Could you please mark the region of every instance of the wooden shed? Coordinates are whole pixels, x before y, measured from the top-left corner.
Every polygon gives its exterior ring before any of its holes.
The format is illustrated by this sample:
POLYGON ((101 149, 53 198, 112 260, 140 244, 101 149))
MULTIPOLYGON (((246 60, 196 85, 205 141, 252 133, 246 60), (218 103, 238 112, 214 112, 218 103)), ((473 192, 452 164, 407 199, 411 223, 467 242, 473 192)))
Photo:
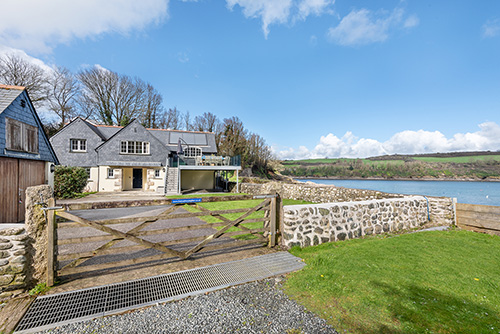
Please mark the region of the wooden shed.
POLYGON ((59 162, 45 133, 41 122, 25 88, 16 86, 0 85, 0 223, 17 223, 25 220, 25 191, 27 187, 36 185, 45 184, 53 185, 53 166, 59 162))

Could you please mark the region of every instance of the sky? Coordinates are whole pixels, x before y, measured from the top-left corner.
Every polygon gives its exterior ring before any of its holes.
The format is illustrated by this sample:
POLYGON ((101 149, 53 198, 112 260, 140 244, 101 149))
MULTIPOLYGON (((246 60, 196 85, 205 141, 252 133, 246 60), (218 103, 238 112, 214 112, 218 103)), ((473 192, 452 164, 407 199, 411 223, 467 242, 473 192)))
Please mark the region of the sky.
POLYGON ((262 136, 278 158, 285 159, 352 157, 366 157, 380 155, 482 150, 500 151, 500 1, 366 0, 200 0, 196 1, 178 0, 0 0, 0 54, 15 53, 46 67, 63 66, 74 72, 96 65, 149 82, 163 95, 165 107, 191 113, 191 117, 211 111, 220 118, 239 117, 247 129, 262 136))

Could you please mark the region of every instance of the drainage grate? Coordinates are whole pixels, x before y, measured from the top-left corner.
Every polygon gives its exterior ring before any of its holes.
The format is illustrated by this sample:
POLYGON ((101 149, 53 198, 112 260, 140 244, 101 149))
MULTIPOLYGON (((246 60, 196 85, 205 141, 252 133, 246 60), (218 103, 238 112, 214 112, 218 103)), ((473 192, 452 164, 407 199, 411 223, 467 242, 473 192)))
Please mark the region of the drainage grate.
POLYGON ((61 325, 117 313, 154 304, 178 299, 270 277, 298 270, 305 265, 300 259, 284 251, 242 260, 225 263, 152 277, 143 279, 52 295, 38 297, 24 316, 16 328, 16 333, 28 333, 51 328, 61 325))

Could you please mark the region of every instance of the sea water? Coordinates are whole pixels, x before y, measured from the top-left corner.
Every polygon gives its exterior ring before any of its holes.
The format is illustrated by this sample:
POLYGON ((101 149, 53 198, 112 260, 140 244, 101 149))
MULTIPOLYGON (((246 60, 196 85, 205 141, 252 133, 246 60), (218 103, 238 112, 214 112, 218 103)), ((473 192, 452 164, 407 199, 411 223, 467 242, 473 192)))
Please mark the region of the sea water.
POLYGON ((380 192, 414 195, 422 195, 457 198, 458 203, 478 204, 485 205, 500 206, 500 182, 484 182, 462 181, 398 181, 376 180, 350 180, 306 179, 299 179, 303 182, 309 181, 320 184, 334 185, 341 187, 382 191, 380 192))

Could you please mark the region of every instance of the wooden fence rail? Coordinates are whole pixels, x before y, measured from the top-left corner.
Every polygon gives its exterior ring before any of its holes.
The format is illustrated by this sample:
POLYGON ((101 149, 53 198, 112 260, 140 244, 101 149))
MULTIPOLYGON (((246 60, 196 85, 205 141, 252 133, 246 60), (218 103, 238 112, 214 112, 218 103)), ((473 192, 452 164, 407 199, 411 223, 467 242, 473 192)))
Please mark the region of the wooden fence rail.
POLYGON ((457 226, 466 230, 498 235, 500 236, 500 207, 496 206, 477 205, 469 204, 457 203, 456 210, 457 226))
MULTIPOLYGON (((154 216, 95 220, 85 219, 70 211, 89 207, 79 206, 59 208, 51 208, 47 211, 49 244, 48 255, 48 272, 47 281, 49 286, 53 285, 55 277, 132 265, 174 257, 185 259, 197 252, 218 250, 255 244, 275 246, 277 233, 277 220, 279 220, 281 202, 278 195, 266 195, 250 196, 237 196, 209 197, 194 199, 169 199, 153 202, 141 203, 148 205, 167 205, 160 214, 154 216), (219 210, 209 210, 200 203, 245 200, 255 199, 259 202, 248 208, 219 210), (198 219, 189 221, 191 223, 171 224, 173 219, 214 217, 220 222, 204 223, 198 219), (126 255, 124 260, 123 254, 132 254, 149 248, 157 251, 157 254, 138 257, 126 255), (250 234, 253 239, 247 240, 237 240, 230 237, 250 234), (100 256, 109 257, 109 261, 87 262, 100 256), (249 228, 245 225, 251 223, 263 223, 258 227, 249 228), (131 224, 127 231, 123 231, 123 224, 131 224), (178 234, 182 232, 198 232, 198 234, 178 234), (64 231, 64 237, 58 239, 58 234, 64 231), (82 236, 82 228, 86 229, 86 236, 82 236), (120 260, 113 260, 114 256, 119 256, 120 260), (233 216, 238 215, 235 219, 227 218, 233 216), (222 235, 227 238, 221 240, 222 235), (122 224, 120 229, 118 224, 122 224)), ((125 207, 124 202, 116 203, 116 207, 125 207)), ((133 201, 134 207, 138 201, 133 201)), ((111 205, 107 202, 106 207, 111 205)))

